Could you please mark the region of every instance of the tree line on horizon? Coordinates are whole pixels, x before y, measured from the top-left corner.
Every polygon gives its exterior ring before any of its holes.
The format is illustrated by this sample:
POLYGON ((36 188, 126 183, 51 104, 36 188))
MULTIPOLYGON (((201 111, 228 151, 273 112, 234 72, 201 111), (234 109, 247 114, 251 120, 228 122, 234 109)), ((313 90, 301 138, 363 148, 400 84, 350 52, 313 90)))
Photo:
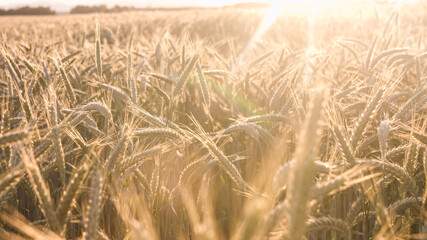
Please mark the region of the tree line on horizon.
MULTIPOLYGON (((132 6, 122 6, 116 5, 112 8, 108 8, 104 3, 100 5, 91 5, 93 6, 85 5, 78 5, 72 8, 69 13, 72 14, 84 14, 100 12, 105 13, 114 13, 126 11, 147 10, 155 10, 161 8, 139 8, 132 6)), ((34 7, 27 6, 18 8, 5 10, 0 8, 0 16, 11 15, 55 15, 56 11, 52 10, 50 7, 34 7)), ((182 9, 187 9, 195 7, 185 7, 183 8, 166 8, 171 10, 182 9)), ((165 9, 164 7, 160 9, 165 9)))
POLYGON ((42 6, 37 7, 33 7, 25 6, 26 7, 22 7, 13 9, 4 10, 6 9, 0 9, 0 16, 9 15, 54 15, 57 13, 49 7, 40 7, 42 6))
MULTIPOLYGON (((172 10, 176 10, 180 9, 182 10, 189 9, 193 9, 197 7, 163 8, 139 8, 132 6, 122 6, 116 5, 112 8, 108 8, 104 3, 100 5, 77 5, 70 10, 69 14, 80 14, 97 13, 95 12, 102 13, 114 13, 126 11, 147 10, 165 9, 172 10)), ((5 10, 0 8, 0 16, 11 15, 54 15, 57 13, 49 7, 40 7, 42 6, 36 7, 25 6, 18 8, 5 10)))
POLYGON ((91 6, 85 5, 78 5, 71 9, 70 12, 71 14, 90 13, 101 12, 105 12, 110 13, 128 11, 135 10, 139 10, 142 8, 137 8, 133 6, 122 6, 116 5, 112 8, 108 8, 105 4, 100 4, 102 5, 95 5, 91 6))
MULTIPOLYGON (((112 8, 108 8, 104 3, 100 5, 91 5, 93 6, 85 5, 78 5, 72 8, 69 13, 74 14, 83 14, 100 12, 107 13, 113 13, 127 11, 143 10, 147 10, 166 9, 164 8, 139 8, 132 6, 122 6, 116 5, 112 8)), ((11 15, 55 15, 56 11, 53 10, 49 7, 44 7, 40 6, 36 7, 26 6, 7 10, 0 8, 0 16, 11 15)), ((246 2, 233 4, 232 7, 266 7, 269 3, 251 2, 250 1, 246 2)), ((166 8, 170 10, 196 8, 194 7, 185 7, 183 8, 166 8)), ((383 3, 389 1, 385 0, 376 0, 376 2, 383 3)))
MULTIPOLYGON (((140 8, 136 8, 132 6, 119 6, 117 5, 111 8, 109 8, 104 4, 100 5, 95 5, 91 6, 83 5, 78 5, 72 8, 70 11, 71 14, 96 13, 94 12, 107 12, 109 13, 136 10, 140 10, 140 8)), ((54 15, 57 13, 49 7, 40 7, 42 6, 36 7, 25 6, 17 8, 5 10, 7 9, 0 9, 0 16, 9 15, 54 15)))

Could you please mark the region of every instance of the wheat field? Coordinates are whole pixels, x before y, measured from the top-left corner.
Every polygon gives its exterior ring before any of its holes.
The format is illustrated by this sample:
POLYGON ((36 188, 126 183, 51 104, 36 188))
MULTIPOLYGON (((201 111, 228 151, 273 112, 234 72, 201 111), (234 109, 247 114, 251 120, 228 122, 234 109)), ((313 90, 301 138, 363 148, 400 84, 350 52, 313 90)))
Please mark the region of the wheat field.
POLYGON ((341 6, 314 10, 300 8, 284 10, 270 25, 262 29, 266 8, 233 8, 142 11, 102 14, 24 17, 0 17, 0 239, 7 239, 253 239, 427 239, 427 83, 427 15, 426 2, 402 6, 381 4, 341 6))

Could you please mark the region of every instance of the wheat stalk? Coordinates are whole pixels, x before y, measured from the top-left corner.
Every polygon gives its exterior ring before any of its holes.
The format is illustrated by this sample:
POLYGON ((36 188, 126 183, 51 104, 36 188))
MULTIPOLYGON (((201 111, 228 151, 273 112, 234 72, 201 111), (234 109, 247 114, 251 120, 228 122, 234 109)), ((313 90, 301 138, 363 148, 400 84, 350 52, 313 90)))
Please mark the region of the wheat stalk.
POLYGON ((100 102, 92 102, 83 106, 82 109, 84 111, 96 111, 103 115, 105 118, 106 119, 111 121, 113 120, 113 116, 110 110, 104 103, 100 102))
POLYGON ((64 230, 67 222, 67 219, 72 209, 73 203, 78 196, 82 189, 81 186, 89 170, 90 165, 86 163, 83 163, 80 168, 78 168, 71 178, 63 194, 62 195, 58 205, 57 212, 58 220, 62 230, 64 230))
POLYGON ((308 202, 310 199, 312 182, 316 173, 314 161, 316 153, 315 149, 319 135, 318 127, 322 112, 322 106, 324 98, 324 94, 323 91, 319 91, 312 100, 308 116, 299 140, 298 147, 295 154, 295 164, 290 174, 288 182, 293 182, 288 187, 287 197, 285 202, 287 211, 286 216, 289 231, 287 237, 290 239, 301 239, 305 232, 305 224, 308 211, 308 202))
POLYGON ((49 107, 49 112, 51 120, 52 126, 53 124, 52 131, 52 139, 56 161, 56 164, 59 170, 61 180, 64 186, 66 181, 65 172, 66 172, 65 165, 65 161, 64 152, 60 135, 60 133, 57 126, 58 126, 57 117, 57 112, 56 108, 54 104, 50 104, 49 107))
POLYGON ((204 101, 207 107, 209 108, 211 104, 210 94, 209 89, 207 85, 207 83, 200 65, 199 61, 197 61, 196 66, 199 82, 203 98, 204 101))
POLYGON ((343 238, 347 239, 351 239, 352 237, 350 226, 344 221, 340 219, 329 217, 321 217, 323 218, 309 219, 306 224, 307 226, 307 232, 323 230, 329 229, 338 232, 343 238))
POLYGON ((98 224, 101 210, 101 206, 103 187, 103 178, 100 169, 96 170, 95 171, 91 181, 91 192, 90 197, 86 211, 86 216, 84 220, 84 228, 85 230, 83 234, 84 239, 90 240, 94 240, 98 239, 98 224))
POLYGON ((350 142, 354 148, 352 149, 356 149, 356 147, 364 131, 367 126, 369 121, 374 117, 378 110, 380 106, 380 103, 384 95, 385 90, 381 88, 379 89, 378 89, 376 93, 360 116, 357 122, 352 134, 350 138, 350 142))
POLYGON ((44 180, 41 174, 36 162, 31 148, 25 149, 23 146, 20 150, 20 155, 26 167, 26 170, 29 176, 29 179, 32 187, 41 207, 41 210, 45 216, 49 224, 51 229, 56 233, 60 233, 60 227, 57 216, 55 210, 54 203, 51 197, 49 189, 44 180))
POLYGON ((72 103, 76 103, 77 101, 74 90, 72 86, 70 81, 69 80, 66 72, 62 65, 59 65, 59 68, 63 82, 65 86, 70 99, 72 103))
POLYGON ((0 137, 0 146, 3 146, 16 144, 24 141, 30 137, 30 135, 29 131, 24 129, 25 130, 18 130, 5 133, 1 134, 0 137))
POLYGON ((6 195, 7 191, 17 185, 21 180, 24 176, 25 170, 22 164, 21 165, 15 166, 9 173, 5 174, 1 177, 0 184, 0 199, 1 199, 6 195))
POLYGON ((114 169, 123 152, 126 148, 128 140, 127 128, 129 127, 125 126, 124 125, 121 136, 118 142, 114 148, 111 152, 106 161, 105 160, 104 169, 107 171, 114 169))
POLYGON ((180 76, 173 90, 173 95, 172 93, 173 98, 176 98, 181 92, 190 74, 196 63, 199 56, 198 54, 195 54, 180 76))
POLYGON ((99 81, 102 77, 102 65, 101 50, 100 37, 101 39, 100 33, 101 35, 98 19, 96 21, 96 28, 95 32, 96 36, 95 45, 95 51, 96 67, 99 81))

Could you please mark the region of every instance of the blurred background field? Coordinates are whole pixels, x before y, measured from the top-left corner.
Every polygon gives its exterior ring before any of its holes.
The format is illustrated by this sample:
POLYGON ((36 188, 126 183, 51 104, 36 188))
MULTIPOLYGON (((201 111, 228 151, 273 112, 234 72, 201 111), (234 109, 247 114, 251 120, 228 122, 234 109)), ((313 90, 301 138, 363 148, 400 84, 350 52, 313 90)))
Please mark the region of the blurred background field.
POLYGON ((0 201, 0 233, 3 238, 60 239, 280 239, 422 239, 426 237, 427 102, 426 1, 413 4, 356 3, 289 5, 241 4, 227 7, 142 10, 116 13, 72 14, 45 16, 0 16, 0 201))

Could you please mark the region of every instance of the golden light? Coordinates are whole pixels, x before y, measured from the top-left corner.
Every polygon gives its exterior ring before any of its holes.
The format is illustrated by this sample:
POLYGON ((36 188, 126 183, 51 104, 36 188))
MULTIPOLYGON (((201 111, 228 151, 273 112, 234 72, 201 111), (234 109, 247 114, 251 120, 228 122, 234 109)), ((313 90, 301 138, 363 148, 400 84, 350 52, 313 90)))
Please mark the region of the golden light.
POLYGON ((394 3, 396 2, 401 3, 417 3, 420 1, 418 0, 390 0, 387 2, 394 3))
MULTIPOLYGON (((312 43, 313 31, 312 21, 317 12, 317 10, 323 6, 333 6, 336 4, 366 4, 378 2, 383 2, 395 3, 399 4, 398 7, 402 4, 411 3, 418 3, 420 0, 266 0, 258 0, 252 2, 267 2, 271 4, 266 12, 262 21, 258 27, 257 30, 250 40, 245 48, 239 56, 237 60, 237 70, 241 63, 249 52, 252 47, 262 36, 269 28, 275 21, 278 16, 284 9, 292 6, 293 5, 297 5, 305 7, 309 12, 309 29, 307 29, 309 39, 307 49, 313 50, 313 46, 310 44, 312 43)), ((232 1, 235 3, 241 1, 232 1)))
POLYGON ((267 10, 261 23, 257 29, 257 30, 250 40, 245 48, 239 56, 237 60, 237 68, 239 68, 240 63, 246 56, 250 50, 251 48, 268 29, 274 22, 283 9, 287 1, 283 1, 277 0, 276 1, 272 1, 271 5, 268 10, 267 10))
POLYGON ((283 2, 295 4, 313 4, 338 3, 365 3, 374 2, 405 3, 416 3, 420 1, 421 0, 280 0, 254 0, 250 1, 242 0, 218 0, 214 2, 206 0, 200 1, 202 0, 193 1, 196 3, 200 3, 202 2, 206 4, 204 5, 230 5, 243 2, 262 2, 266 3, 283 2))
MULTIPOLYGON (((284 2, 293 3, 310 4, 319 5, 317 4, 336 3, 360 3, 379 2, 399 3, 416 3, 420 1, 418 0, 289 0, 284 2)), ((272 2, 279 2, 276 0, 272 0, 274 1, 269 1, 272 2)))

